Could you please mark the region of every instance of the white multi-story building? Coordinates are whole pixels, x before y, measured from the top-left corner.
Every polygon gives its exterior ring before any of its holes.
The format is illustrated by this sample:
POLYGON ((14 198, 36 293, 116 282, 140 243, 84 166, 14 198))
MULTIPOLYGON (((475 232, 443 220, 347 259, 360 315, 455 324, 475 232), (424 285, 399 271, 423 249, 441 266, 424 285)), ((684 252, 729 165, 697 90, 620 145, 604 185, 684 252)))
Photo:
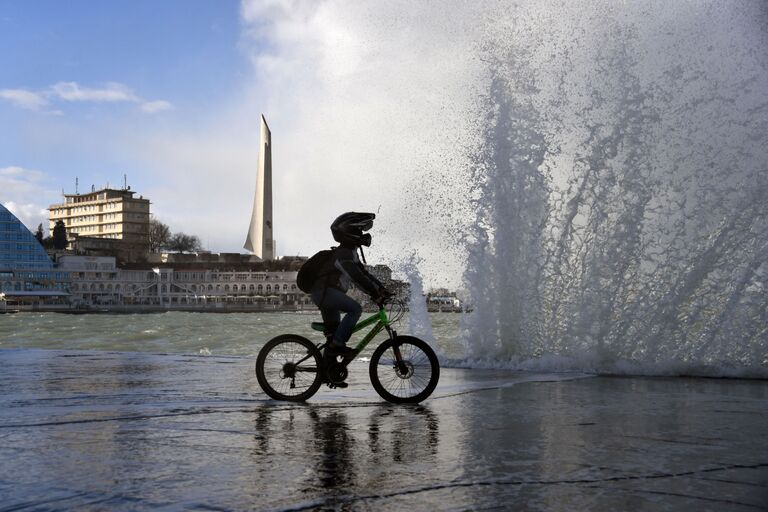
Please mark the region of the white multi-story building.
POLYGON ((69 234, 85 237, 113 239, 144 246, 148 245, 149 239, 150 201, 142 197, 137 198, 133 197, 135 193, 126 188, 120 190, 107 188, 83 194, 65 194, 65 203, 49 205, 49 228, 52 233, 57 221, 63 221, 69 234))
POLYGON ((59 267, 70 273, 71 279, 70 293, 73 304, 99 305, 194 306, 238 304, 247 305, 268 305, 301 306, 312 303, 309 297, 296 287, 296 271, 226 271, 191 269, 178 269, 158 267, 140 270, 116 268, 115 257, 104 257, 67 255, 59 257, 59 267))

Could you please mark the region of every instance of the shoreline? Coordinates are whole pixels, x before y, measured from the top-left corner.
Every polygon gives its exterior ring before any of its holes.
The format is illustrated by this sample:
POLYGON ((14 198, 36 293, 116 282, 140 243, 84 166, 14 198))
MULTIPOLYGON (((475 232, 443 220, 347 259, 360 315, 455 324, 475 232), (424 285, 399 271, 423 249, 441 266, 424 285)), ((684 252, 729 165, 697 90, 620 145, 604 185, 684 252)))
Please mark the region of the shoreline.
MULTIPOLYGON (((182 307, 146 306, 107 306, 84 309, 46 307, 0 310, 0 314, 33 313, 54 313, 75 315, 90 314, 151 314, 171 312, 220 313, 269 313, 274 312, 285 313, 316 314, 319 310, 315 307, 297 308, 293 306, 257 307, 192 307, 186 306, 182 307)), ((428 313, 461 313, 470 311, 456 310, 435 310, 428 313)), ((377 310, 370 308, 364 308, 364 312, 373 314, 377 310)))

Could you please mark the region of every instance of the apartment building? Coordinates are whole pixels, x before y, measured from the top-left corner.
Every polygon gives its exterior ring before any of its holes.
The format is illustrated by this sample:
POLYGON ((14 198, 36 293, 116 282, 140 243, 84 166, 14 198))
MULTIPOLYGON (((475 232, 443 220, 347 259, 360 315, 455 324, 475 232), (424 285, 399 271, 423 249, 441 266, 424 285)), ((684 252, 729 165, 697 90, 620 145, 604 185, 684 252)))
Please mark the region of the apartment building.
POLYGON ((68 235, 107 239, 121 240, 132 244, 148 246, 150 213, 150 201, 140 196, 136 198, 129 187, 125 189, 113 189, 107 188, 83 194, 65 194, 65 203, 49 205, 49 227, 52 232, 57 221, 64 221, 68 235))

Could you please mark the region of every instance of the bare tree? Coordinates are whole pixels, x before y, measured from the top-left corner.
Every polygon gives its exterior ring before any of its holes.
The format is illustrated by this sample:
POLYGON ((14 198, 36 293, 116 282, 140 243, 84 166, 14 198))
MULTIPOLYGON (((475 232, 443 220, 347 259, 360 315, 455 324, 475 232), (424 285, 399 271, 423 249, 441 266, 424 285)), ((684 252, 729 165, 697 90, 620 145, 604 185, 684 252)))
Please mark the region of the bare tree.
POLYGON ((151 219, 149 226, 149 248, 150 252, 157 252, 168 245, 171 239, 171 232, 168 226, 162 222, 156 219, 151 219))
POLYGON ((172 235, 167 245, 168 249, 175 252, 190 252, 197 251, 202 249, 202 245, 200 240, 197 236, 184 234, 186 233, 179 232, 172 235))

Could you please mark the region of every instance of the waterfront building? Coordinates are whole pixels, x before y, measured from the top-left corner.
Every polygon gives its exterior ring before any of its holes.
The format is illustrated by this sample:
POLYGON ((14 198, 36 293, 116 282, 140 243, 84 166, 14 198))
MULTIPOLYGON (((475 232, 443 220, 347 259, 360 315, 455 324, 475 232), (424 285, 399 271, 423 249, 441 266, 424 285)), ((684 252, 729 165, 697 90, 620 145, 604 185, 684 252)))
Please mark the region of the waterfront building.
MULTIPOLYGON (((155 308, 207 310, 316 309, 309 296, 297 288, 296 281, 298 261, 290 257, 279 270, 258 270, 237 264, 236 254, 205 254, 203 259, 197 263, 188 255, 181 261, 158 263, 154 265, 131 265, 125 268, 119 267, 112 256, 61 255, 58 259, 60 267, 71 275, 70 300, 72 307, 91 307, 112 309, 155 308), (228 269, 213 266, 229 263, 228 269)), ((382 264, 371 268, 388 288, 403 296, 407 296, 408 284, 391 278, 391 270, 382 264)), ((374 308, 361 291, 354 289, 349 292, 368 309, 374 308)))
POLYGON ((83 194, 64 194, 65 203, 49 205, 49 226, 52 233, 57 220, 63 221, 67 229, 68 236, 119 240, 142 248, 145 252, 149 245, 150 200, 141 197, 134 197, 135 193, 127 186, 124 190, 107 188, 83 194))
POLYGON ((296 287, 296 271, 260 271, 234 270, 222 271, 214 269, 172 267, 128 268, 118 268, 114 257, 64 255, 59 258, 61 267, 71 273, 71 303, 76 306, 158 306, 172 308, 204 309, 208 307, 234 309, 240 306, 256 308, 292 307, 298 309, 311 304, 310 298, 296 287))
POLYGON ((450 291, 444 288, 440 288, 430 291, 426 298, 429 311, 452 311, 457 312, 462 311, 464 307, 461 300, 458 297, 456 291, 450 291))
POLYGON ((273 235, 272 196, 272 166, 271 143, 271 133, 265 119, 262 114, 261 121, 259 156, 252 216, 244 248, 251 252, 262 260, 271 260, 276 258, 276 245, 273 235))
POLYGON ((32 233, 8 210, 0 203, 0 291, 9 303, 38 305, 42 303, 61 302, 69 295, 69 274, 57 267, 32 233))

